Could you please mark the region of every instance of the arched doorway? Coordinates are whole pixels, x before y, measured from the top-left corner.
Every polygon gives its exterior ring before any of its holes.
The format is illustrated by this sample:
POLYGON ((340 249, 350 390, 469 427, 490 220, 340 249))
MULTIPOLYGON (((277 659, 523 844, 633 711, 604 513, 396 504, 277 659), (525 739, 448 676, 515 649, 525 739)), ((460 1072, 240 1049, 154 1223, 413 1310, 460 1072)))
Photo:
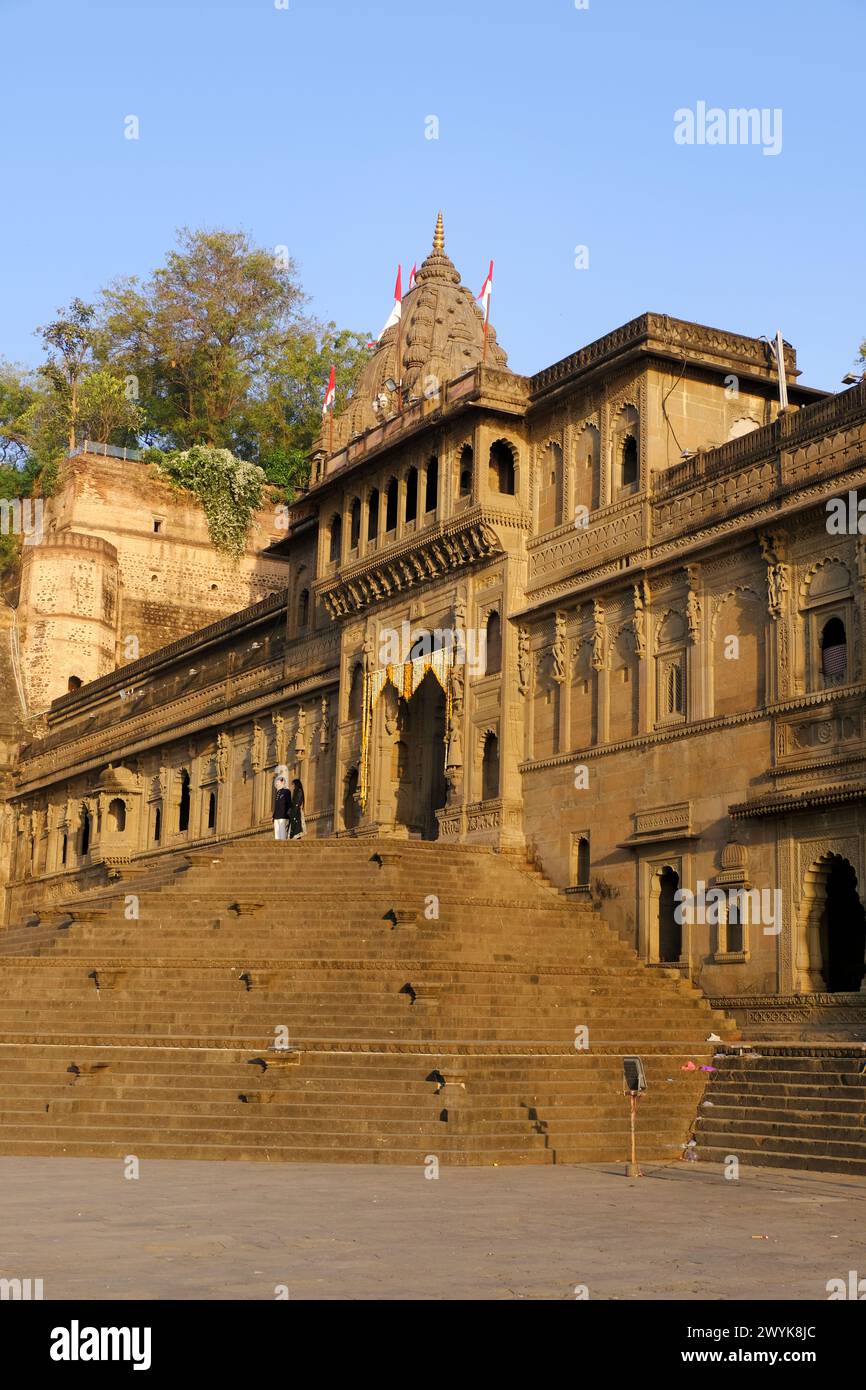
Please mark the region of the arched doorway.
POLYGON ((343 799, 343 813, 344 829, 353 830, 357 827, 359 819, 359 810, 357 802, 357 796, 359 777, 358 768, 353 766, 348 769, 345 780, 343 799))
POLYGON ((445 693, 432 672, 428 671, 408 702, 404 705, 399 734, 392 751, 392 783, 394 787, 396 823, 407 827, 410 834, 429 840, 437 839, 439 830, 436 810, 445 805, 447 794, 445 774, 445 693))
POLYGON ((866 972, 866 914, 859 896, 856 871, 848 859, 831 851, 812 864, 806 874, 797 986, 801 992, 859 992, 866 972))
POLYGON ((181 773, 181 791, 179 803, 178 822, 178 832, 188 832, 190 815, 190 777, 188 771, 184 770, 181 773))
POLYGON ((679 875, 669 866, 665 866, 659 875, 658 916, 658 961, 675 963, 680 961, 682 954, 682 924, 677 919, 677 903, 676 894, 679 887, 679 875))

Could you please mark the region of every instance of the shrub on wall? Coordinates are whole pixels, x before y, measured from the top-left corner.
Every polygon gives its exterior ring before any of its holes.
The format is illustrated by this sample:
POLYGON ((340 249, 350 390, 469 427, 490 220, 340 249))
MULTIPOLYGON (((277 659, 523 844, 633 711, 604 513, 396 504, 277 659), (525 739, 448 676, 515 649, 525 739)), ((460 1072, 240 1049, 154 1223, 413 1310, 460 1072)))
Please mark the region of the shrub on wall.
POLYGON ((217 549, 236 558, 243 552, 254 513, 261 505, 266 478, 264 471, 255 464, 236 458, 228 449, 196 444, 188 450, 165 455, 152 461, 172 484, 196 495, 204 510, 211 539, 217 549))

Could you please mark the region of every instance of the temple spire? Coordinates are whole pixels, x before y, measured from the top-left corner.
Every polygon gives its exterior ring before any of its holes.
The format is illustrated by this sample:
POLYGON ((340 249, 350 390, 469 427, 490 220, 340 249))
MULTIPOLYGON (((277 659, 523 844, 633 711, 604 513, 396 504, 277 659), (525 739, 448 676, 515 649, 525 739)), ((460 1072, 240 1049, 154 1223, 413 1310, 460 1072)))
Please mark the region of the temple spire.
POLYGON ((444 223, 441 209, 438 213, 432 248, 434 252, 444 252, 444 223))

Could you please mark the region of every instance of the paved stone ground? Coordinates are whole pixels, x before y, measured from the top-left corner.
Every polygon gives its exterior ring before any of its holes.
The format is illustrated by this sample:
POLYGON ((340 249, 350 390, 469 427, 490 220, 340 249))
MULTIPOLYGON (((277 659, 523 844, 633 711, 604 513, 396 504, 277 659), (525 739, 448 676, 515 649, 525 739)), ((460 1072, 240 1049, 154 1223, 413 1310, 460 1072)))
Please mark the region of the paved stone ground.
POLYGON ((826 1299, 826 1281, 859 1268, 865 1276, 866 1179, 742 1168, 739 1181, 727 1181, 716 1164, 649 1165, 642 1180, 629 1181, 615 1165, 481 1169, 441 1168, 438 1180, 426 1180, 420 1168, 144 1161, 138 1181, 124 1178, 120 1160, 0 1158, 2 1208, 1 1277, 43 1277, 45 1299, 273 1299, 276 1285, 286 1285, 292 1299, 570 1299, 580 1284, 596 1299, 826 1299))

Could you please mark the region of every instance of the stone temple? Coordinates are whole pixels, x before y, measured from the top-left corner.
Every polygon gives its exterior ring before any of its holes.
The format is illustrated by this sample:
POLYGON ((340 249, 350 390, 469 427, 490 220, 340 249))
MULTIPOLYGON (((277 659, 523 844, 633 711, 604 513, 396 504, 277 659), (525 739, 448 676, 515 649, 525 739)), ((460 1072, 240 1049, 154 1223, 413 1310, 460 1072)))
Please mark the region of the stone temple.
POLYGON ((672 1158, 693 1133, 700 1154, 866 1173, 861 1043, 866 1037, 866 740, 863 656, 866 544, 858 529, 858 489, 866 484, 866 384, 832 395, 800 385, 794 349, 784 346, 788 406, 781 407, 777 360, 765 341, 648 312, 530 377, 515 374, 446 252, 441 214, 430 252, 347 404, 314 447, 310 488, 292 506, 287 530, 263 513, 235 572, 209 551, 200 512, 161 495, 144 464, 86 453, 68 462, 40 544, 29 548, 3 663, 6 885, 0 1083, 14 1099, 0 1124, 0 1152, 149 1152, 241 1156, 537 1161, 623 1157, 628 1115, 619 1080, 623 1053, 647 1062, 647 1145, 672 1158), (270 828, 275 769, 283 765, 305 785, 307 838, 275 846, 270 828), (706 1078, 715 1096, 711 1119, 695 1119, 706 1078))

